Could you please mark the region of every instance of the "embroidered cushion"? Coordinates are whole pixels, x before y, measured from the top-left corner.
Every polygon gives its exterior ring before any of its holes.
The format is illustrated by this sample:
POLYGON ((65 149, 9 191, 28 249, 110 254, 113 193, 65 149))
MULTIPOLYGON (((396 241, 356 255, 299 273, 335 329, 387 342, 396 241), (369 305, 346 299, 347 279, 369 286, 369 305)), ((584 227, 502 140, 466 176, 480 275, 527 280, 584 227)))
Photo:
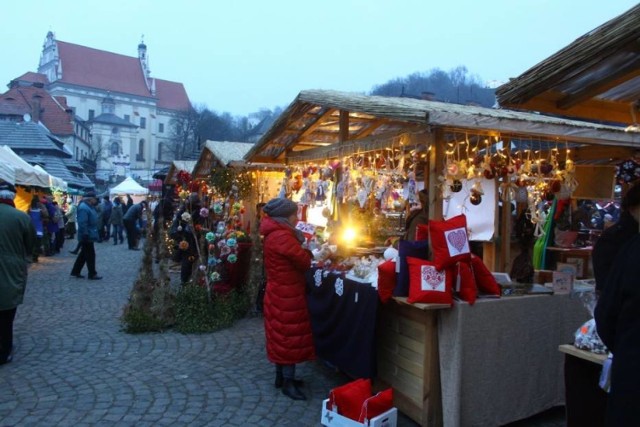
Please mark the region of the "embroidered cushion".
POLYGON ((364 423, 380 415, 389 410, 393 407, 393 388, 388 388, 365 400, 362 406, 360 416, 358 420, 360 423, 364 423))
POLYGON ((472 255, 471 258, 471 266, 478 290, 483 293, 487 294, 501 296, 501 289, 494 276, 484 263, 478 256, 472 255))
POLYGON ((418 224, 416 228, 416 233, 415 240, 417 241, 428 240, 429 238, 429 225, 427 224, 418 224))
POLYGON ((430 220, 429 225, 429 231, 431 240, 431 244, 434 256, 433 260, 437 269, 442 270, 460 261, 468 261, 471 254, 468 241, 466 215, 459 215, 443 221, 430 220))
POLYGON ((452 275, 445 270, 441 271, 437 270, 432 262, 408 256, 407 261, 409 267, 410 283, 409 296, 407 300, 410 303, 429 303, 452 304, 453 297, 452 292, 452 275))
POLYGON ((472 305, 476 302, 478 292, 474 275, 469 263, 465 262, 459 262, 452 266, 448 269, 453 278, 452 280, 454 293, 461 299, 472 305))
POLYGON ((367 398, 371 396, 372 392, 370 379, 359 379, 335 388, 330 391, 329 400, 329 409, 336 411, 340 414, 354 420, 359 418, 363 404, 367 398))
POLYGON ((392 260, 388 260, 378 265, 378 294, 381 302, 386 303, 392 296, 397 283, 396 263, 392 260))

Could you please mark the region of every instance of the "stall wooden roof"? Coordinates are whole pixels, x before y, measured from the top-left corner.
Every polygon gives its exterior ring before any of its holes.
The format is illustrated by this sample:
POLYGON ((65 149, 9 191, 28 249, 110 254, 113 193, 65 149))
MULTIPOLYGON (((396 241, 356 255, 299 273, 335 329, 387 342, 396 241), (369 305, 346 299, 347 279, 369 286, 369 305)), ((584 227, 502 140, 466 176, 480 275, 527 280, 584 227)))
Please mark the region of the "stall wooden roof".
POLYGON ((584 35, 553 55, 529 69, 518 77, 499 87, 496 92, 499 103, 502 107, 517 108, 591 120, 596 120, 622 124, 626 126, 637 124, 636 118, 640 119, 639 103, 640 95, 640 3, 626 12, 584 35))
POLYGON ((503 109, 496 109, 405 98, 375 96, 323 90, 307 90, 300 93, 265 134, 245 156, 245 160, 253 162, 289 162, 296 158, 310 160, 337 156, 336 150, 348 142, 363 148, 363 142, 392 138, 404 134, 429 132, 432 127, 438 127, 473 132, 488 131, 530 137, 561 139, 565 141, 631 147, 640 147, 640 132, 626 132, 622 127, 503 109), (344 123, 342 136, 340 122, 344 123))
POLYGON ((185 171, 192 174, 194 168, 196 163, 195 161, 174 160, 170 166, 164 181, 165 184, 176 184, 176 178, 177 174, 181 171, 185 171))
MULTIPOLYGON (((193 177, 199 179, 205 179, 210 173, 212 168, 216 166, 247 168, 257 170, 274 170, 274 164, 254 163, 249 163, 244 160, 244 157, 253 146, 255 144, 243 142, 215 141, 207 140, 193 170, 193 177)), ((282 167, 276 167, 276 169, 282 169, 282 167)))

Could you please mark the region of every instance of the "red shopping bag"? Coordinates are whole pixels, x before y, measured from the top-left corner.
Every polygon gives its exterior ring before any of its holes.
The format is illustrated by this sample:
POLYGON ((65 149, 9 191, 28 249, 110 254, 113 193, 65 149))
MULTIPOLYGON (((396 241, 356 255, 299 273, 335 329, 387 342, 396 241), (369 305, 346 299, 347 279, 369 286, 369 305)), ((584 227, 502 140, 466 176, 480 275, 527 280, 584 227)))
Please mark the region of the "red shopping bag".
POLYGON ((370 379, 359 379, 335 388, 330 391, 328 404, 330 409, 339 414, 354 420, 358 420, 364 401, 370 397, 372 392, 370 379))
POLYGON ((389 410, 393 407, 393 388, 388 388, 366 399, 363 403, 358 421, 361 423, 365 423, 389 410))

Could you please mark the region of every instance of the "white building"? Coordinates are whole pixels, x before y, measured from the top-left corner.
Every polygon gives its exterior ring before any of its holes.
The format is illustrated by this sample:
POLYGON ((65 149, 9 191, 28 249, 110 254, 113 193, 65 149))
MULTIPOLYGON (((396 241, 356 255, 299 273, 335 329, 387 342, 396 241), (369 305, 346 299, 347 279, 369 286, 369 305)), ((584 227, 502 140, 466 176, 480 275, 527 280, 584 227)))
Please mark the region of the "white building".
POLYGON ((153 173, 169 164, 173 159, 166 148, 171 136, 171 120, 178 114, 193 108, 182 83, 167 81, 151 77, 146 45, 142 42, 138 45, 138 57, 132 57, 56 40, 55 35, 50 31, 46 37, 37 72, 47 76, 46 88, 52 96, 64 96, 69 107, 73 109, 76 116, 87 121, 91 130, 93 149, 99 153, 96 168, 96 179, 113 180, 116 176, 129 175, 151 182, 153 173))

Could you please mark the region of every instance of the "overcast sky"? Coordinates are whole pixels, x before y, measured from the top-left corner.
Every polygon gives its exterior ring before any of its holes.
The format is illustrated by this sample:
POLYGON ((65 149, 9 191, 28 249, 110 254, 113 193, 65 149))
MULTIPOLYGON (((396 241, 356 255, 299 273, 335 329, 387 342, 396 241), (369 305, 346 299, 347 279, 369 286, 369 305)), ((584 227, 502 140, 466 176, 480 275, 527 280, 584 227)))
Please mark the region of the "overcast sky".
POLYGON ((438 68, 447 71, 461 65, 484 81, 505 81, 520 74, 584 34, 634 6, 637 2, 629 0, 397 0, 325 0, 321 1, 287 0, 120 0, 79 2, 75 0, 23 0, 2 5, 0 15, 0 92, 4 92, 9 81, 27 71, 36 71, 46 33, 51 29, 59 40, 135 57, 142 33, 147 46, 152 76, 183 83, 192 102, 219 111, 242 116, 261 109, 288 105, 303 89, 328 89, 367 93, 375 86, 394 78, 438 68))

